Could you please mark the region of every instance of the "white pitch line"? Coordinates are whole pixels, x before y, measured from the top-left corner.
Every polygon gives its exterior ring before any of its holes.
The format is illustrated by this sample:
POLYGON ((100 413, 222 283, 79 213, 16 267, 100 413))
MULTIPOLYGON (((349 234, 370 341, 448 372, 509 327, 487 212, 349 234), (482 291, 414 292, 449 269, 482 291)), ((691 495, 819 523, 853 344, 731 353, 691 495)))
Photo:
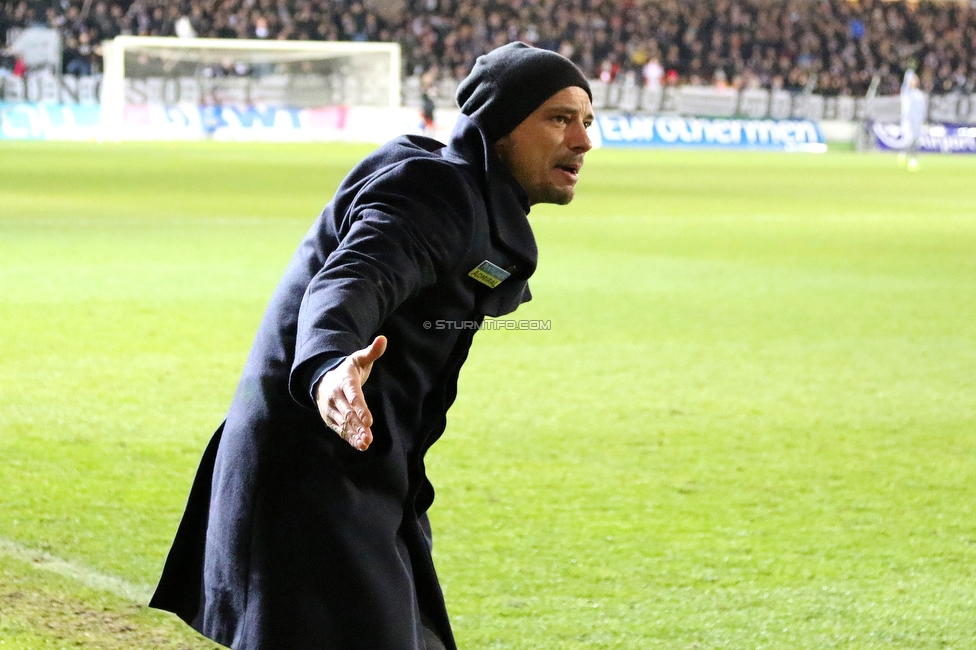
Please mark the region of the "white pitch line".
POLYGON ((58 574, 81 583, 90 588, 111 593, 117 596, 142 604, 148 603, 153 591, 150 586, 131 583, 118 577, 102 573, 96 570, 74 562, 59 558, 37 549, 32 549, 12 541, 0 538, 0 555, 29 564, 37 569, 58 574))

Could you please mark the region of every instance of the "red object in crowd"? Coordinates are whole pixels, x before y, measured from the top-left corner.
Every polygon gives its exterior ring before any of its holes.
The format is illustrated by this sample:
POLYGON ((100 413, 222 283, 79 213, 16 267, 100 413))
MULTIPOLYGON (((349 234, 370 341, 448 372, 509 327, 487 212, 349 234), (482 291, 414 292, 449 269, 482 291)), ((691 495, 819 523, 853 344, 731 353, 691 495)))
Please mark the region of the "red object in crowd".
POLYGON ((678 81, 678 72, 674 69, 668 69, 665 75, 665 85, 677 85, 678 81))
POLYGON ((21 58, 18 57, 15 62, 13 71, 13 75, 19 77, 24 77, 26 73, 26 66, 21 58))
POLYGON ((605 83, 609 83, 615 80, 616 77, 622 66, 619 63, 615 62, 611 64, 609 61, 605 61, 601 67, 599 78, 605 83))

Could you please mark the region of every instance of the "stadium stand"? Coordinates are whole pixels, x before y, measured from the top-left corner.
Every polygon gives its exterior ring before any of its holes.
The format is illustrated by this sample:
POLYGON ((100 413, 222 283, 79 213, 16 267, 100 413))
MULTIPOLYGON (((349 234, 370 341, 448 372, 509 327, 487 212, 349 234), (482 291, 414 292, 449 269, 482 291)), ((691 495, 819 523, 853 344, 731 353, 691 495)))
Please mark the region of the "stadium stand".
MULTIPOLYGON (((538 0, 403 0, 399 2, 315 0, 0 0, 0 31, 37 24, 59 29, 64 37, 64 73, 82 75, 100 70, 100 41, 122 34, 193 37, 396 41, 402 44, 407 91, 419 94, 418 85, 447 84, 465 75, 478 55, 498 45, 516 39, 561 52, 576 62, 589 75, 615 89, 616 96, 604 98, 604 104, 627 104, 626 87, 635 87, 633 105, 646 105, 659 86, 706 86, 741 90, 748 104, 748 90, 812 92, 823 98, 863 97, 875 77, 879 95, 897 94, 904 70, 912 61, 919 69, 922 89, 933 94, 972 94, 976 85, 976 4, 884 2, 877 0, 709 0, 697 3, 674 0, 538 0)), ((0 60, 0 74, 12 74, 15 62, 8 56, 0 60)))

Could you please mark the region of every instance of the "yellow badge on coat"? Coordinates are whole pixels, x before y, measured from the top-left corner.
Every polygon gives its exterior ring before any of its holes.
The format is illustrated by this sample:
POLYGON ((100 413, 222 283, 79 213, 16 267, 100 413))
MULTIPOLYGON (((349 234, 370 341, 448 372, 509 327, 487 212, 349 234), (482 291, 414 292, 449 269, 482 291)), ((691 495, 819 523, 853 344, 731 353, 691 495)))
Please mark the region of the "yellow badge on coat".
POLYGON ((468 275, 483 284, 491 288, 495 288, 503 281, 509 277, 510 273, 487 260, 485 260, 469 272, 468 275))

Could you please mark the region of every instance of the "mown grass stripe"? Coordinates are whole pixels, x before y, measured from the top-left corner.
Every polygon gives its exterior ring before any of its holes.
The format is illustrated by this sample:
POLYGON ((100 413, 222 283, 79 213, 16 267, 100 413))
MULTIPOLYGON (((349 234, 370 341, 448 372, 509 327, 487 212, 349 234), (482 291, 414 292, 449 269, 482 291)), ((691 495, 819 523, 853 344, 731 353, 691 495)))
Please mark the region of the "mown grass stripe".
POLYGON ((142 604, 148 603, 153 591, 151 586, 132 583, 118 577, 106 574, 80 564, 54 556, 42 550, 29 548, 13 541, 0 538, 0 554, 13 559, 30 564, 34 568, 55 573, 81 583, 90 588, 108 592, 120 597, 142 604))

